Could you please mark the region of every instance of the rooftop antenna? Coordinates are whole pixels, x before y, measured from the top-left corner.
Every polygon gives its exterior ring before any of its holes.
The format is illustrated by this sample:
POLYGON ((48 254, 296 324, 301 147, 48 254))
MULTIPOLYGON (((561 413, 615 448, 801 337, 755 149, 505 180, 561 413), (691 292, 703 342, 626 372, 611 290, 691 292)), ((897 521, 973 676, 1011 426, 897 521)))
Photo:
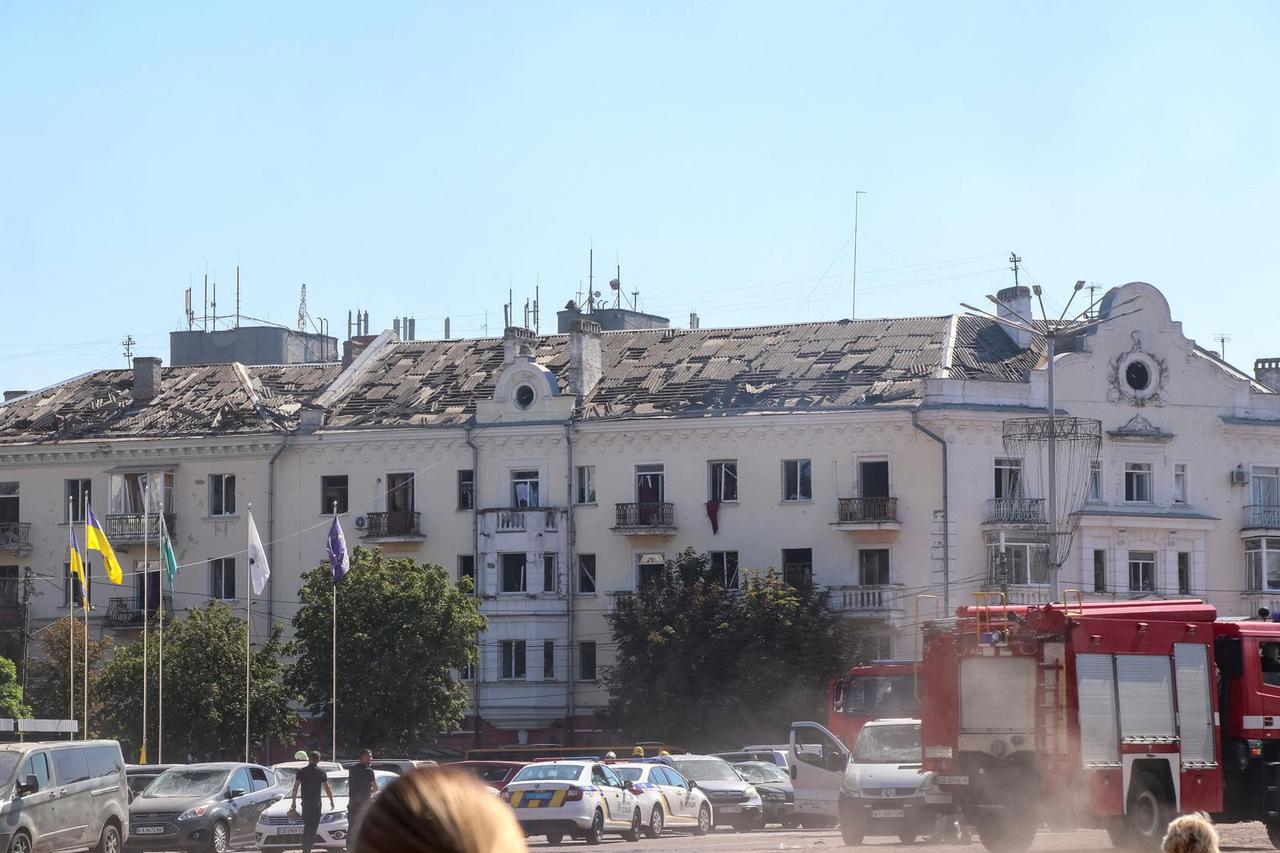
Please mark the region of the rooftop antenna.
POLYGON ((610 287, 615 293, 615 297, 614 308, 622 308, 622 294, 620 280, 620 261, 616 268, 616 277, 609 282, 610 287))
POLYGON ((533 320, 535 333, 540 334, 540 274, 535 279, 535 294, 533 304, 533 320))
POLYGON ((865 191, 855 191, 855 222, 853 246, 853 256, 852 260, 853 274, 851 300, 851 312, 850 319, 856 319, 856 293, 857 271, 858 238, 859 222, 859 204, 861 196, 868 193, 865 191))
POLYGON ((1220 359, 1225 362, 1225 345, 1232 340, 1232 337, 1228 334, 1220 332, 1214 335, 1213 339, 1218 342, 1219 346, 1220 359))
POLYGON ((134 347, 136 343, 135 339, 130 335, 126 335, 122 342, 124 356, 127 365, 131 364, 133 355, 134 347))
POLYGON ((235 327, 237 330, 240 326, 241 307, 240 296, 240 267, 237 262, 236 269, 236 286, 235 309, 235 327))
POLYGON ((191 285, 185 290, 185 306, 184 311, 188 326, 188 331, 192 330, 194 326, 194 314, 192 302, 193 293, 191 285))
POLYGON ((1088 316, 1092 319, 1098 316, 1097 311, 1095 294, 1101 287, 1095 283, 1091 282, 1086 287, 1089 293, 1089 297, 1090 307, 1088 316))
POLYGON ((212 290, 212 299, 210 305, 212 329, 216 331, 217 316, 216 309, 216 271, 215 271, 212 290))
POLYGON ((1014 286, 1019 286, 1019 277, 1018 275, 1022 258, 1011 252, 1009 257, 1010 267, 1014 274, 1015 279, 1014 286))
POLYGON ((638 298, 639 290, 632 290, 632 309, 638 312, 638 298))
POLYGON ((589 312, 594 311, 593 267, 593 247, 589 249, 589 263, 588 286, 587 294, 588 296, 588 306, 589 312))
POLYGON ((302 282, 301 291, 297 320, 297 327, 298 331, 305 331, 305 326, 307 315, 306 301, 307 291, 306 284, 302 282))
POLYGON ((207 265, 204 275, 204 285, 202 309, 202 331, 208 332, 209 312, 209 287, 207 265))

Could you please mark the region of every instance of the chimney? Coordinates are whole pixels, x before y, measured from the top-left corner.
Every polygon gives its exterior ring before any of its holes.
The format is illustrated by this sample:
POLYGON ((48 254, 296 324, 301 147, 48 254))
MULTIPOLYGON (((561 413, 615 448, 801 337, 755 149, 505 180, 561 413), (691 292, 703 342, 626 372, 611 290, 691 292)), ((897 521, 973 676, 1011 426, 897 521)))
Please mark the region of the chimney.
POLYGON ((343 356, 342 365, 344 369, 350 366, 377 336, 360 335, 343 342, 343 356))
POLYGON ((3 398, 5 402, 24 396, 30 392, 23 390, 8 390, 3 392, 3 398))
POLYGON ((570 393, 580 400, 588 396, 602 377, 602 365, 600 340, 601 328, 598 323, 587 319, 577 319, 571 323, 569 342, 569 368, 568 383, 570 393))
POLYGON ((156 357, 134 357, 133 362, 133 380, 132 395, 134 400, 144 402, 152 400, 160 392, 162 383, 161 364, 161 359, 156 357))
POLYGON ((1256 381, 1275 392, 1280 393, 1280 358, 1264 358, 1255 360, 1254 373, 1256 381))
POLYGON ((503 345, 504 349, 503 366, 510 365, 520 358, 532 360, 536 352, 536 345, 537 335, 532 331, 524 327, 508 326, 504 331, 503 345))
MULTIPOLYGON (((1015 286, 999 290, 996 295, 998 301, 997 316, 1018 323, 1026 324, 1033 320, 1031 308, 1031 289, 1025 286, 1015 286)), ((1030 345, 1032 336, 1030 332, 1002 325, 1002 328, 1018 348, 1025 349, 1030 345)))

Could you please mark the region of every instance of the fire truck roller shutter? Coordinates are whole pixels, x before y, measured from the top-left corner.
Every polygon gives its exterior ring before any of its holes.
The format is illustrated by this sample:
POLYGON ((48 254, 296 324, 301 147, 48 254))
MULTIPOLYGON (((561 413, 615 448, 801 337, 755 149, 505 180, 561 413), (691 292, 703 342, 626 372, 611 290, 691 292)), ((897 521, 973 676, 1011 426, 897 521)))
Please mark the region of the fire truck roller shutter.
POLYGON ((1079 720, 1082 762, 1084 766, 1120 766, 1119 737, 1115 692, 1115 673, 1112 655, 1083 653, 1076 656, 1076 668, 1079 705, 1079 720))
POLYGON ((1036 662, 1034 658, 1022 656, 982 656, 962 659, 960 663, 959 683, 960 705, 960 750, 990 752, 998 757, 1011 750, 1033 750, 1036 662))
POLYGON ((1120 733, 1122 738, 1140 740, 1175 738, 1172 674, 1169 657, 1161 655, 1116 655, 1120 717, 1120 733))
POLYGON ((1205 644, 1177 643, 1174 647, 1174 658, 1181 759, 1186 764, 1215 764, 1215 741, 1211 705, 1208 648, 1205 644))

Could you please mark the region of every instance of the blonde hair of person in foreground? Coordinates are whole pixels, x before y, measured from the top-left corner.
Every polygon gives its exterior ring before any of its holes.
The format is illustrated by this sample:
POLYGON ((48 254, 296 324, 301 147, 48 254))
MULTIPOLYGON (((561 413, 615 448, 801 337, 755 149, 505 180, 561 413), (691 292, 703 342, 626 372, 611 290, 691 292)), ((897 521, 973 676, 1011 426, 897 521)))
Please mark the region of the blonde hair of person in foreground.
POLYGON ((1163 853, 1219 853, 1219 836, 1212 822, 1204 814, 1191 814, 1175 818, 1169 823, 1162 845, 1163 853))
POLYGON ((425 767, 417 769, 396 780, 371 800, 363 816, 355 838, 354 853, 525 853, 527 849, 522 832, 512 810, 469 775, 454 769, 425 767))

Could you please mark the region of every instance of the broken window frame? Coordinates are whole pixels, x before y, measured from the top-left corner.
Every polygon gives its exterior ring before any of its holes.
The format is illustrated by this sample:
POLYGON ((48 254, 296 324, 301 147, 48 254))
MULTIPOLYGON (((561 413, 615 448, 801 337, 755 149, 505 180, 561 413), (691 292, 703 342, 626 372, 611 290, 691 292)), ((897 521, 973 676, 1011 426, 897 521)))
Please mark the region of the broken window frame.
POLYGON ((523 552, 507 552, 499 555, 499 592, 506 594, 525 594, 528 589, 528 561, 527 554, 523 552), (509 588, 508 580, 516 577, 514 572, 519 571, 517 588, 509 588), (508 574, 508 560, 511 561, 511 575, 508 574), (517 567, 515 561, 520 561, 517 567))
POLYGON ((525 640, 502 640, 500 644, 500 680, 525 680, 527 676, 527 645, 525 640))
POLYGON ((580 465, 575 467, 574 486, 574 503, 580 505, 593 505, 597 503, 595 480, 595 465, 580 465))
POLYGON ((344 514, 348 512, 349 500, 349 476, 344 474, 321 475, 321 515, 344 514))
POLYGON ((236 561, 234 557, 222 557, 209 560, 209 590, 210 598, 217 601, 233 601, 237 599, 236 591, 236 561))
POLYGON ((523 468, 510 470, 511 488, 511 508, 516 509, 534 509, 541 507, 540 496, 540 485, 541 473, 538 469, 523 468))
POLYGON ((456 509, 463 511, 475 510, 475 492, 474 469, 458 469, 456 476, 457 493, 456 498, 456 509))
POLYGON ((738 551, 713 551, 708 554, 712 581, 723 586, 727 590, 738 590, 740 586, 738 551))
POLYGON ((738 468, 736 459, 725 459, 708 461, 709 479, 708 500, 723 503, 738 503, 738 468))
POLYGON ((782 461, 782 502, 803 502, 812 501, 812 464, 811 459, 791 459, 782 461))
POLYGON ((236 475, 232 473, 210 474, 209 483, 209 516, 215 518, 236 516, 236 475))
POLYGON ((575 593, 579 595, 595 595, 597 591, 597 563, 595 554, 578 554, 575 578, 575 593), (589 582, 590 589, 584 589, 584 580, 589 582))

